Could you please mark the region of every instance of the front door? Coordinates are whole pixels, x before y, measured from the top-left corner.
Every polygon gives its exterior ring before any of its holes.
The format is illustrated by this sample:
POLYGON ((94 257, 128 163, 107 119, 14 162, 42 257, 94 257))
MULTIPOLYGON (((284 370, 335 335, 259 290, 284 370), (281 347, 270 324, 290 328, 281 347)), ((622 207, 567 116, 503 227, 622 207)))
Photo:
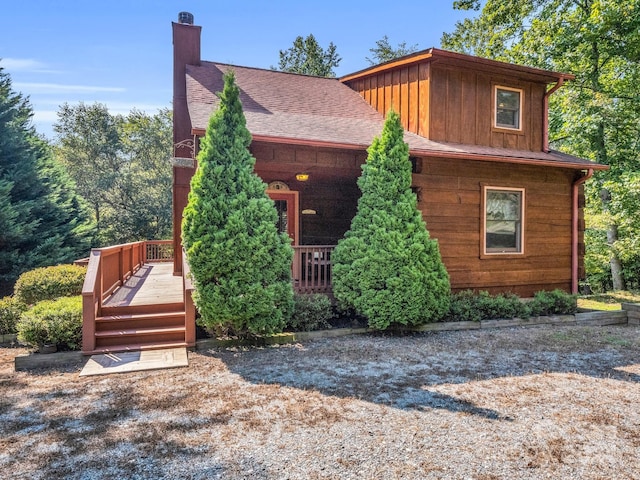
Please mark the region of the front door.
POLYGON ((278 230, 287 234, 292 239, 292 245, 298 245, 299 229, 299 221, 298 192, 286 190, 267 190, 268 196, 275 202, 278 215, 278 230))

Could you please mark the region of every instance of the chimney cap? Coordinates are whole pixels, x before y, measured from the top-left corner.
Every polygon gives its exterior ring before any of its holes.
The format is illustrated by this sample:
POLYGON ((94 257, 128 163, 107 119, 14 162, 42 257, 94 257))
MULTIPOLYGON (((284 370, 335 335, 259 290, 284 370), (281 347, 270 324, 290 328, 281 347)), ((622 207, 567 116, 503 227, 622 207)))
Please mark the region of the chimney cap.
POLYGON ((178 22, 182 24, 194 25, 194 15, 189 12, 179 12, 178 17, 178 22))

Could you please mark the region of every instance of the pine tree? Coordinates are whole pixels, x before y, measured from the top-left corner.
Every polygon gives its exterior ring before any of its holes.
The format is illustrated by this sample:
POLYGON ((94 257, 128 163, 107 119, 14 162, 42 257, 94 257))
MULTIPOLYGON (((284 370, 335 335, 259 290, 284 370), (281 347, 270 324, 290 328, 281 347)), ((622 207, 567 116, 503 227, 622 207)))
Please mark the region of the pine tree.
POLYGON ((352 309, 367 318, 371 328, 385 329, 390 325, 415 325, 440 319, 448 311, 450 295, 449 278, 440 256, 437 240, 430 239, 415 196, 411 189, 411 169, 408 146, 403 140, 404 132, 397 114, 390 111, 380 138, 375 138, 368 152, 368 157, 358 184, 362 192, 357 211, 349 230, 338 244, 333 255, 333 292, 342 307, 352 309))
POLYGON ((292 47, 286 50, 280 50, 279 54, 280 58, 279 63, 278 70, 286 72, 302 74, 323 77, 335 77, 335 73, 334 68, 338 68, 341 58, 337 52, 337 47, 331 42, 325 51, 319 44, 312 33, 305 38, 298 36, 294 41, 292 47))
POLYGON ((27 99, 13 91, 10 77, 0 67, 0 294, 6 294, 10 292, 15 281, 21 273, 32 268, 72 261, 88 253, 91 230, 91 225, 85 205, 76 193, 75 186, 63 168, 53 159, 50 146, 37 135, 31 123, 32 109, 27 99))
POLYGON ((266 186, 253 170, 255 160, 248 150, 251 139, 246 123, 233 73, 225 74, 219 109, 211 117, 198 157, 198 167, 192 179, 188 202, 183 214, 182 235, 196 290, 194 300, 204 325, 229 327, 237 334, 257 334, 281 331, 291 314, 293 306, 293 293, 291 281, 291 265, 293 252, 287 235, 279 233, 276 227, 277 215, 273 202, 265 193, 266 186))

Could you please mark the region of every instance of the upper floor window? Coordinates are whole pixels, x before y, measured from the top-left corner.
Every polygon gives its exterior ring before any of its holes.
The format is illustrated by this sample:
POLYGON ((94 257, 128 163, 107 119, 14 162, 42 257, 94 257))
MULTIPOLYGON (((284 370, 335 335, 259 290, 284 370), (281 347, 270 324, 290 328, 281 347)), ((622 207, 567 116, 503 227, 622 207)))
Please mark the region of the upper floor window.
POLYGON ((498 128, 521 130, 522 101, 523 91, 518 89, 500 86, 495 86, 495 113, 494 126, 498 128))
POLYGON ((483 254, 523 254, 524 189, 493 187, 486 186, 484 190, 484 236, 483 241, 484 245, 483 254))

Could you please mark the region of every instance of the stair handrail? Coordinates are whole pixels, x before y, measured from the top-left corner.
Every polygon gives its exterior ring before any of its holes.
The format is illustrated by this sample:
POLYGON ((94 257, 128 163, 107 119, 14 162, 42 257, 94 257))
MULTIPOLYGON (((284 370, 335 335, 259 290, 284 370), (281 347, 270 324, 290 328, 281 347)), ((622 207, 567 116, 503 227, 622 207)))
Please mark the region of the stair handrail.
POLYGON ((91 249, 87 269, 82 291, 82 308, 83 316, 82 339, 82 352, 92 352, 95 348, 95 319, 101 315, 102 302, 140 268, 146 262, 146 241, 140 241, 107 247, 91 249))
POLYGON ((186 257, 186 253, 183 247, 182 251, 183 277, 184 300, 185 314, 185 341, 188 346, 195 346, 196 340, 196 334, 195 323, 196 311, 193 299, 193 294, 194 288, 190 272, 190 268, 186 257))

